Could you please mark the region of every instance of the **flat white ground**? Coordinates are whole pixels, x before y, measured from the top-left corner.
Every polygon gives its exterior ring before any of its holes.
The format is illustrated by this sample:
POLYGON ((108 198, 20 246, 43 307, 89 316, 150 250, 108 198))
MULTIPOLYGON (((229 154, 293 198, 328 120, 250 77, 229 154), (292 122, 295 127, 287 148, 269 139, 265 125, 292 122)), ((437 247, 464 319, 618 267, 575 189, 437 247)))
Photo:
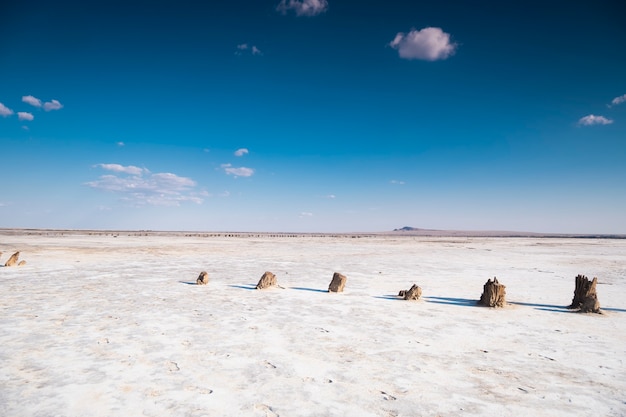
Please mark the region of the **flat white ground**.
POLYGON ((21 267, 0 267, 0 416, 356 416, 626 416, 626 240, 509 238, 341 237, 235 237, 40 235, 0 235, 1 264, 17 249, 28 265, 21 267), (599 277, 598 296, 605 314, 579 314, 563 308, 571 302, 576 274, 599 277), (486 280, 495 276, 506 286, 508 306, 500 310, 474 306, 486 280), (252 290, 265 270, 274 272, 284 289, 252 290), (344 294, 325 292, 335 270, 349 277, 344 294), (399 300, 394 295, 415 283, 423 288, 423 299, 412 302, 399 300), (197 286, 194 281, 202 269, 210 273, 208 286, 197 286))

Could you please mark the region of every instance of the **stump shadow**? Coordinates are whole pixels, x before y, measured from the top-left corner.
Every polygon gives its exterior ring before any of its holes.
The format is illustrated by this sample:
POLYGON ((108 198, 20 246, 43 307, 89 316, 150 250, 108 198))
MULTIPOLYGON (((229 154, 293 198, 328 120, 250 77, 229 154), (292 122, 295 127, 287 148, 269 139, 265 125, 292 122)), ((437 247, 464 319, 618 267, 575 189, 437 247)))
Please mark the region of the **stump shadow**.
MULTIPOLYGON (((555 308, 539 307, 535 307, 536 310, 543 311, 561 313, 574 313, 579 311, 576 309, 569 309, 555 308)), ((513 304, 515 303, 511 303, 509 304, 513 304)))
POLYGON ((390 294, 386 294, 388 295, 374 296, 372 297, 374 298, 387 300, 400 301, 404 301, 404 299, 403 298, 396 295, 390 294))
POLYGON ((539 310, 547 311, 564 312, 568 312, 572 310, 567 307, 569 306, 560 305, 540 304, 534 303, 530 303, 511 301, 507 301, 507 304, 532 307, 539 310))
POLYGON ((446 297, 442 297, 426 296, 428 297, 423 297, 427 302, 432 303, 441 304, 462 306, 473 307, 478 307, 478 300, 474 299, 454 298, 446 297))
POLYGON ((626 309, 613 308, 607 307, 605 308, 601 306, 600 309, 601 311, 606 310, 604 311, 621 312, 623 313, 626 312, 626 309))
POLYGON ((229 287, 242 289, 249 290, 256 290, 256 285, 252 284, 247 284, 249 285, 229 285, 229 287))
POLYGON ((324 293, 328 293, 329 291, 327 290, 311 288, 303 287, 288 287, 291 289, 302 291, 317 292, 324 293))
POLYGON ((197 282, 183 281, 178 281, 179 283, 189 285, 197 285, 197 282))

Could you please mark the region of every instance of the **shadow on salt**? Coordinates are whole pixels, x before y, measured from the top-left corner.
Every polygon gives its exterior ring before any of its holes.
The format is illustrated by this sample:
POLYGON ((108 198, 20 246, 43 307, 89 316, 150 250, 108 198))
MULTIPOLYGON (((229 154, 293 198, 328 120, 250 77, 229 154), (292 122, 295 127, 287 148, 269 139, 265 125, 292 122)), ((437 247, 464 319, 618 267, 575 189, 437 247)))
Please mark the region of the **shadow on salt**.
POLYGON ((404 301, 404 299, 403 298, 396 295, 389 294, 387 295, 377 296, 373 296, 373 298, 389 300, 396 300, 404 301))
POLYGON ((324 293, 328 293, 329 291, 327 290, 311 288, 303 287, 288 287, 291 289, 302 291, 317 292, 324 293))
POLYGON ((478 305, 478 300, 474 299, 454 298, 446 297, 442 297, 426 296, 428 297, 423 297, 427 302, 441 304, 475 307, 478 305))
POLYGON ((246 285, 229 285, 229 287, 242 289, 249 290, 256 290, 256 285, 250 284, 246 285))
POLYGON ((601 310, 604 311, 621 312, 626 312, 626 309, 613 308, 609 308, 601 307, 601 310))
POLYGON ((572 312, 567 306, 553 305, 545 304, 529 303, 510 301, 509 300, 508 304, 532 307, 538 310, 545 311, 565 313, 572 312))

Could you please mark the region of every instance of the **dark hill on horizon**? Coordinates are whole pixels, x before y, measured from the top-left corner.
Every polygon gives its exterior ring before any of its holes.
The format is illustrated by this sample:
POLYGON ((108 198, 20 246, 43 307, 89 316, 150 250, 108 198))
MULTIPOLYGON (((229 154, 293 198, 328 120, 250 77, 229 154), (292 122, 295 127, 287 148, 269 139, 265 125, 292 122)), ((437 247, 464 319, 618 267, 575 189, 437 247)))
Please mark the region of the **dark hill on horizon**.
POLYGON ((606 234, 564 233, 548 233, 534 232, 512 231, 467 230, 450 230, 428 229, 419 228, 407 226, 392 230, 391 234, 401 234, 407 236, 429 236, 452 237, 535 237, 558 238, 602 238, 625 239, 626 235, 620 234, 606 234))

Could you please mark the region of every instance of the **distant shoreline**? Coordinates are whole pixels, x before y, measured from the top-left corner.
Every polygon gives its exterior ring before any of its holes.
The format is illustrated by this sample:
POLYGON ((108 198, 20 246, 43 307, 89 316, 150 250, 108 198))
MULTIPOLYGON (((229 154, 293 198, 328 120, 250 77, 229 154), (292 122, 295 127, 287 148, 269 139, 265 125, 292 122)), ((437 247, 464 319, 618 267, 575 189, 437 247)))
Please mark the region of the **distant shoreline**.
POLYGON ((497 231, 477 231, 424 229, 400 230, 377 232, 340 232, 336 233, 324 232, 240 232, 218 231, 169 231, 147 230, 120 230, 88 229, 48 229, 26 228, 0 228, 0 235, 5 235, 78 236, 82 235, 87 236, 169 236, 192 237, 230 237, 239 238, 262 237, 274 237, 278 238, 287 237, 327 237, 350 238, 381 237, 431 237, 520 238, 565 238, 588 239, 626 239, 626 234, 539 233, 535 232, 497 231))

